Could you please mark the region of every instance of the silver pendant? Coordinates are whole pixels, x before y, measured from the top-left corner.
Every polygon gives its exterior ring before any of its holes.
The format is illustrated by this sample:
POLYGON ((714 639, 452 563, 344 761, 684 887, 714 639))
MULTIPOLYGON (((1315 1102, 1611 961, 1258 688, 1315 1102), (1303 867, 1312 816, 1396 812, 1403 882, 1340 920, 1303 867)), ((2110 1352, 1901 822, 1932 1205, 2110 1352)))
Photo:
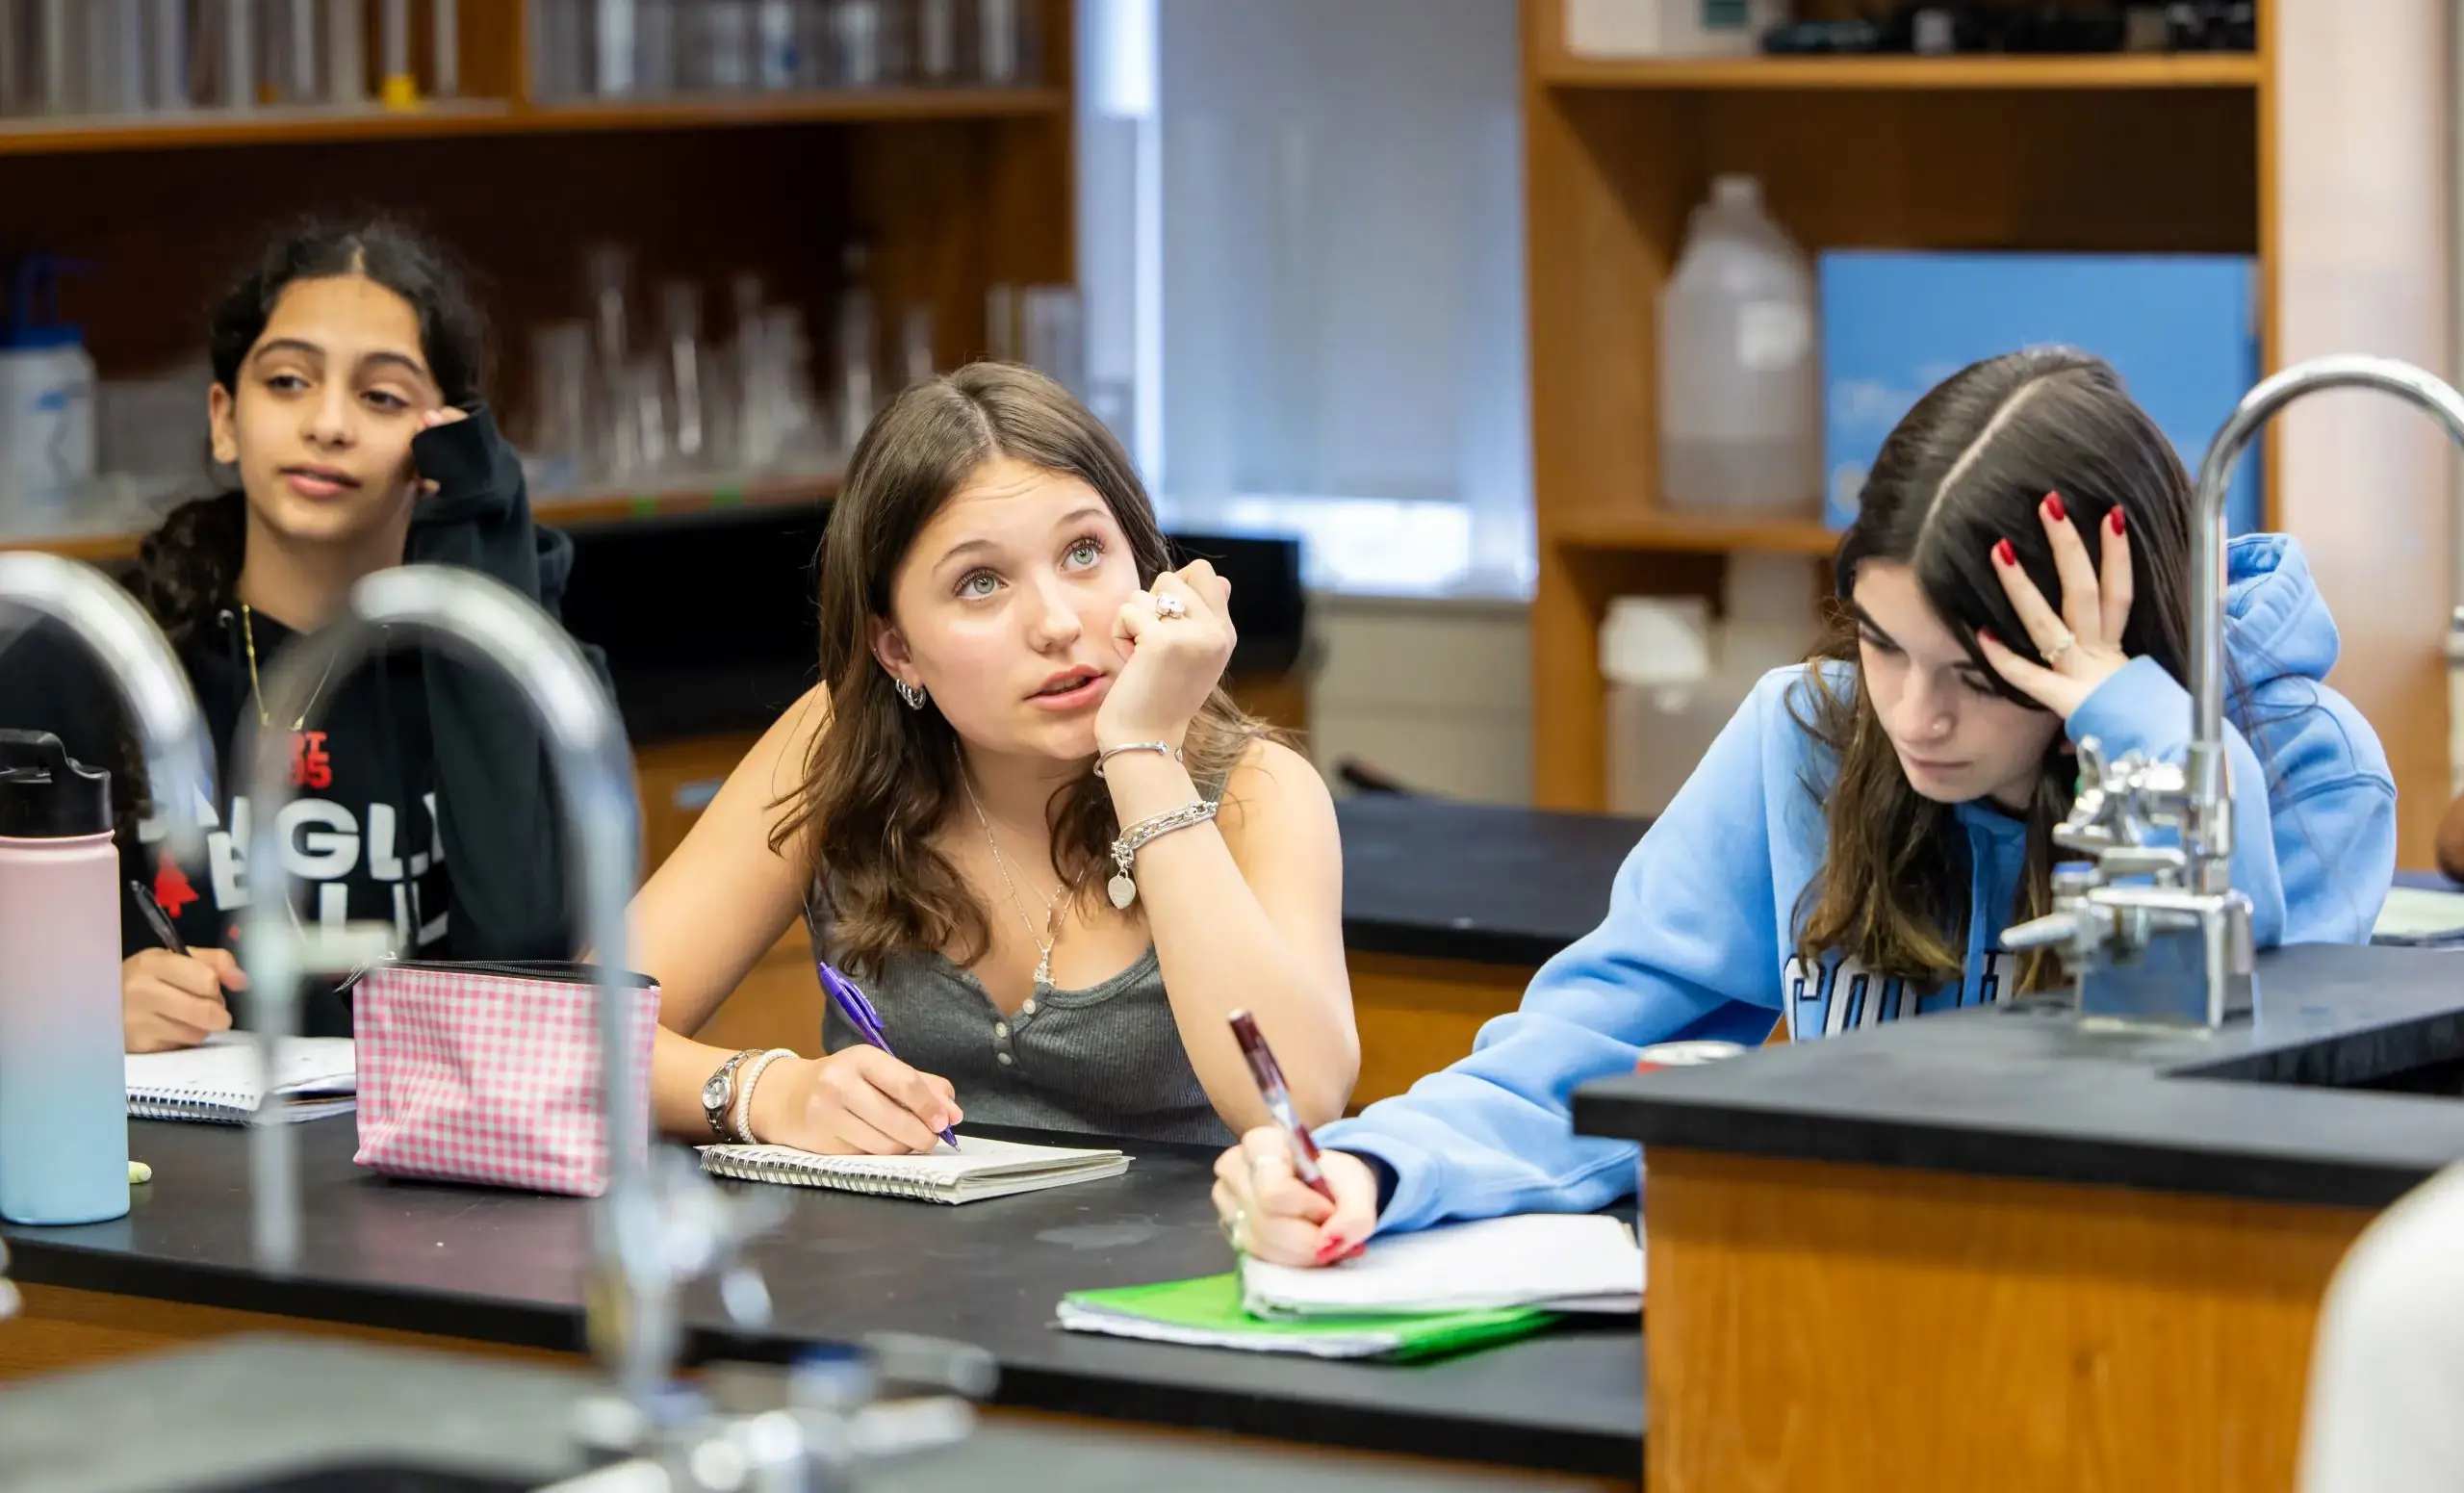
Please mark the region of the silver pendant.
POLYGON ((1108 883, 1108 896, 1116 910, 1126 910, 1136 898, 1137 888, 1135 882, 1125 873, 1116 873, 1108 883))

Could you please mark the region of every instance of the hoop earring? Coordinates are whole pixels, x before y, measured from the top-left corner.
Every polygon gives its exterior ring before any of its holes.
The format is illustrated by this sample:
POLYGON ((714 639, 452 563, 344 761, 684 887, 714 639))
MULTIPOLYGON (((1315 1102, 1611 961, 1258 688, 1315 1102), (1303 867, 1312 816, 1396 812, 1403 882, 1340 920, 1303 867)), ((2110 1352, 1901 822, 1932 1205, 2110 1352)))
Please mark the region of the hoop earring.
POLYGON ((910 709, 921 711, 927 701, 928 695, 925 687, 893 678, 895 691, 910 709))

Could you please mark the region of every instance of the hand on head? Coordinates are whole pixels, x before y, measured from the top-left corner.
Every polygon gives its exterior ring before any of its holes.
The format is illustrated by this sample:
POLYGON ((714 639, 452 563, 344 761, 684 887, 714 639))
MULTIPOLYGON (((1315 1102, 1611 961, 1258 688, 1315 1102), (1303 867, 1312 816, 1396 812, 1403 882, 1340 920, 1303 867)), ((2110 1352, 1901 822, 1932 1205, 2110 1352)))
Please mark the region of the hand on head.
POLYGON ((1158 575, 1149 591, 1136 594, 1120 606, 1113 628, 1113 643, 1126 661, 1097 713, 1094 733, 1100 745, 1158 740, 1180 746, 1191 722, 1219 683, 1238 639, 1228 609, 1230 583, 1202 559, 1176 571, 1158 575))
MULTIPOLYGON (((424 412, 419 420, 422 433, 465 421, 470 417, 467 411, 451 405, 441 405, 424 412)), ((433 479, 420 478, 417 489, 424 495, 432 495, 439 490, 439 483, 433 479)))
POLYGON ((1989 632, 1978 633, 1979 649, 2005 682, 2066 720, 2103 682, 2129 662, 2122 643, 2132 605, 2133 572, 2125 521, 2118 505, 2098 525, 2102 568, 2091 562, 2087 547, 2058 494, 2049 494, 2039 506, 2039 517, 2051 547, 2063 592, 2058 613, 2019 564, 2015 547, 2005 539, 1992 552, 1993 568, 2044 664, 2030 660, 1989 632))

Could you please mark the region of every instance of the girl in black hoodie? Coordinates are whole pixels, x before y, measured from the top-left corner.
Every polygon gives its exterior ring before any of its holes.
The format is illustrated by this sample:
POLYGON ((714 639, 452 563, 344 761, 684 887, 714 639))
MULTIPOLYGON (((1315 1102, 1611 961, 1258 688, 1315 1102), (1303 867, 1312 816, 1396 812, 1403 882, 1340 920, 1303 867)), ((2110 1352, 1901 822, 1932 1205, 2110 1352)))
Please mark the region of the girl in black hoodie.
MULTIPOLYGON (((571 565, 571 542, 533 524, 518 459, 479 398, 482 322, 460 279, 436 246, 396 223, 373 220, 305 224, 278 236, 244 271, 211 318, 209 407, 215 459, 239 471, 240 488, 176 507, 144 542, 125 582, 168 635, 186 667, 218 753, 220 780, 215 803, 153 803, 110 686, 73 641, 38 628, 0 654, 0 726, 52 731, 80 760, 112 765, 124 869, 173 920, 190 953, 160 949, 132 907, 123 917, 123 1028, 131 1052, 192 1045, 232 1023, 225 992, 245 988, 234 946, 252 884, 244 778, 255 732, 290 733, 295 792, 282 834, 300 920, 390 922, 398 957, 508 959, 567 955, 566 897, 542 742, 523 704, 493 677, 434 654, 404 652, 316 686, 314 719, 273 720, 260 685, 284 649, 335 615, 357 579, 401 562, 463 565, 506 582, 555 614, 571 565), (206 860, 185 864, 167 854, 163 823, 188 814, 207 832, 206 860)), ((350 1014, 341 992, 319 991, 308 1001, 308 1030, 345 1036, 350 1014)))

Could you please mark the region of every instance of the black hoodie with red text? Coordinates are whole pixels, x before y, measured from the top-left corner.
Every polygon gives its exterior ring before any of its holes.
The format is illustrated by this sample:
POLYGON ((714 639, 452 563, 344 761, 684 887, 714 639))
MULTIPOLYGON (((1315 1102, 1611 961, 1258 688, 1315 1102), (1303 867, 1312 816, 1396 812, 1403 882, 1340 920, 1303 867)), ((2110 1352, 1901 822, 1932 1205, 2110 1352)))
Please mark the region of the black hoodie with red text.
MULTIPOLYGON (((481 959, 566 958, 574 949, 553 790, 539 731, 519 696, 493 673, 405 643, 321 685, 311 729, 291 734, 292 798, 278 835, 295 887, 294 916, 318 923, 378 922, 391 925, 398 957, 481 959)), ((246 858, 253 826, 245 781, 255 733, 291 727, 265 717, 259 686, 295 639, 289 628, 224 597, 179 652, 216 754, 218 785, 213 803, 161 804, 121 853, 126 877, 143 885, 191 946, 235 948, 253 882, 246 858), (165 850, 164 817, 187 814, 206 833, 203 859, 177 862, 165 850)), ((405 562, 454 565, 492 576, 556 614, 573 559, 570 540, 533 524, 518 458, 482 406, 467 420, 421 433, 412 447, 416 466, 439 490, 419 500, 406 544, 405 562)), ((0 645, 0 727, 51 731, 82 763, 115 768, 129 756, 112 684, 78 643, 57 628, 41 624, 0 645)), ((321 988, 308 998, 306 1030, 347 1036, 350 1013, 341 993, 321 988)), ((133 907, 120 918, 124 954, 156 941, 133 907)), ((604 682, 603 660, 584 649, 604 682)))

